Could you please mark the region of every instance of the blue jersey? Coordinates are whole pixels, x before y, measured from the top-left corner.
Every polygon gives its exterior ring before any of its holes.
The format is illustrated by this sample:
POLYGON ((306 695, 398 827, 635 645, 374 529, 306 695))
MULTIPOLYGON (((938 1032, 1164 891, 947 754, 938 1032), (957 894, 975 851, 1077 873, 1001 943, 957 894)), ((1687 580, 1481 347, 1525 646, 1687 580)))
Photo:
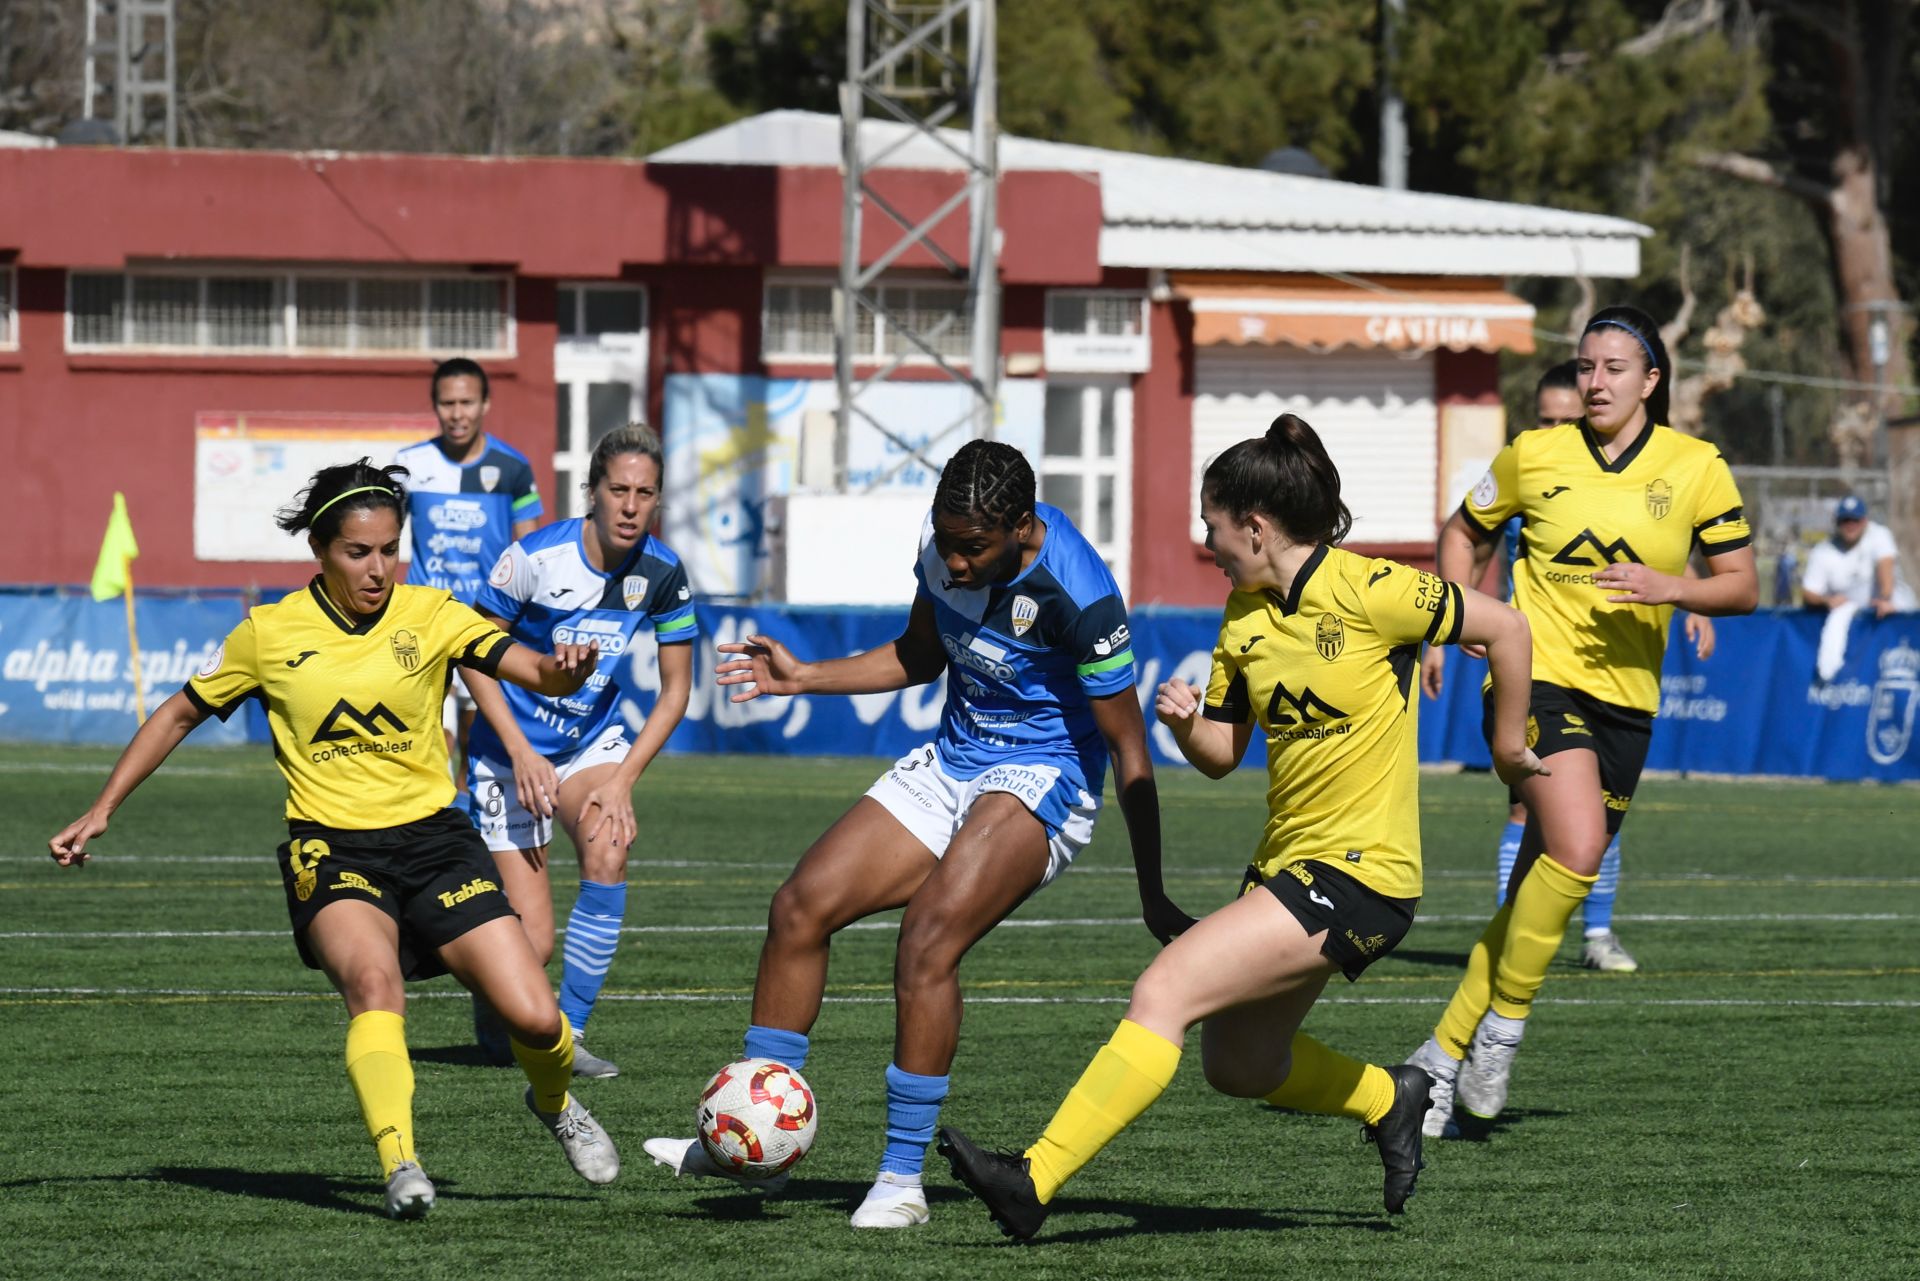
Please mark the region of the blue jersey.
POLYGON ((512 525, 544 515, 531 464, 522 453, 488 436, 472 461, 463 465, 449 459, 435 438, 400 449, 396 461, 408 469, 409 515, 412 523, 410 584, 449 590, 458 601, 473 604, 489 571, 512 540, 512 525))
POLYGON ((1039 761, 1077 767, 1081 784, 1097 797, 1105 780, 1107 749, 1093 718, 1090 698, 1126 690, 1136 683, 1126 610, 1116 583, 1101 557, 1058 508, 1037 503, 1036 514, 1047 528, 1040 552, 1010 583, 974 589, 949 587, 943 562, 932 542, 930 521, 915 572, 921 594, 929 599, 949 661, 947 699, 935 746, 944 767, 956 778, 973 778, 997 763, 1039 761))
MULTIPOLYGON (((587 563, 582 540, 585 522, 575 517, 543 528, 508 546, 481 591, 474 607, 503 620, 514 640, 545 653, 559 644, 599 642, 599 665, 582 689, 570 696, 548 697, 503 682, 507 704, 536 753, 560 760, 590 744, 618 719, 618 672, 628 665, 623 659, 643 626, 650 628, 659 644, 691 642, 698 633, 689 582, 677 555, 649 534, 639 543, 621 566, 606 574, 587 563)), ((474 723, 471 739, 473 753, 504 762, 507 753, 484 716, 474 723)))

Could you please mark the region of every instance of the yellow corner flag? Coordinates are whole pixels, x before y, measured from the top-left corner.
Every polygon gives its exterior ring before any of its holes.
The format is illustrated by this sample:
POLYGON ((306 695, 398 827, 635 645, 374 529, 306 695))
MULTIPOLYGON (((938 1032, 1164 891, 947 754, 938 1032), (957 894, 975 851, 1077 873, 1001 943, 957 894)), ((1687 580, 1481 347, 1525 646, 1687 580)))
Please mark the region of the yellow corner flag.
POLYGON ((123 493, 116 491, 112 510, 91 584, 91 594, 96 601, 104 601, 118 595, 125 597, 130 653, 130 667, 134 682, 136 716, 139 723, 145 724, 144 682, 136 629, 131 561, 140 554, 123 493))
POLYGON ((115 492, 113 507, 91 583, 91 594, 96 601, 104 601, 127 592, 131 586, 130 562, 139 555, 138 545, 132 528, 123 492, 115 492))

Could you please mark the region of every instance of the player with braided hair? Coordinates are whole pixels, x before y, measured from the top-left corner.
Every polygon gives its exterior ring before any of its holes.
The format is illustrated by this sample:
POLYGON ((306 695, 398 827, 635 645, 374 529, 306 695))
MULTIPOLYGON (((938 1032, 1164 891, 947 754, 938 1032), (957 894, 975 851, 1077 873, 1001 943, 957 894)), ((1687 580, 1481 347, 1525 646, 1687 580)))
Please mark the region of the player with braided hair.
MULTIPOLYGON (((961 1011, 958 966, 968 950, 1025 899, 1064 870, 1092 837, 1111 753, 1148 929, 1164 943, 1192 924, 1162 889, 1159 816, 1124 603, 1106 564, 1060 509, 1037 502, 1033 470, 1017 448, 980 439, 964 445, 943 468, 915 566, 918 591, 903 635, 865 654, 805 663, 768 635, 720 647, 735 656, 716 670, 737 703, 768 695, 878 693, 947 678, 945 709, 936 738, 904 756, 809 849, 772 901, 744 1052, 802 1068, 823 996, 832 935, 874 912, 905 908, 895 954, 896 1042, 886 1079, 886 1144, 875 1183, 851 1218, 855 1228, 906 1228, 929 1220, 921 1174, 957 1048, 961 1011)), ((725 1175, 694 1139, 652 1139, 646 1151, 678 1174, 725 1175)), ((783 1174, 759 1182, 770 1191, 786 1181, 783 1174)))

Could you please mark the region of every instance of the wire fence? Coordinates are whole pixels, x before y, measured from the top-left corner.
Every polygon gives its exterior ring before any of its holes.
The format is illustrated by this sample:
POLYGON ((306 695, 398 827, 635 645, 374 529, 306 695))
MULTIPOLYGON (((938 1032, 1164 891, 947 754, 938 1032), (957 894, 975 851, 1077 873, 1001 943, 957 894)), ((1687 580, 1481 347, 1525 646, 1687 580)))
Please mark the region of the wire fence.
POLYGON ((1851 493, 1865 499, 1872 517, 1885 523, 1890 484, 1886 472, 1864 469, 1741 465, 1732 467, 1753 535, 1764 601, 1777 606, 1798 604, 1798 582, 1810 549, 1832 533, 1835 502, 1851 493))

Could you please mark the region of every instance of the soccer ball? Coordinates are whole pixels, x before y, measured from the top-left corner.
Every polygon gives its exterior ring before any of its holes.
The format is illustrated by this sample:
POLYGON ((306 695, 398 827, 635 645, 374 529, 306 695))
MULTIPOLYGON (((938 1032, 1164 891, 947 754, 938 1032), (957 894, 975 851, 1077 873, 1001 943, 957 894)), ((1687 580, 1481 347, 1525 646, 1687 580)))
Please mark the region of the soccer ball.
POLYGON ((704 1087, 696 1104, 695 1125, 700 1144, 717 1163, 745 1178, 765 1178, 789 1169, 806 1155, 816 1137, 819 1113, 811 1087, 797 1071, 772 1059, 758 1058, 737 1061, 718 1070, 704 1087))

